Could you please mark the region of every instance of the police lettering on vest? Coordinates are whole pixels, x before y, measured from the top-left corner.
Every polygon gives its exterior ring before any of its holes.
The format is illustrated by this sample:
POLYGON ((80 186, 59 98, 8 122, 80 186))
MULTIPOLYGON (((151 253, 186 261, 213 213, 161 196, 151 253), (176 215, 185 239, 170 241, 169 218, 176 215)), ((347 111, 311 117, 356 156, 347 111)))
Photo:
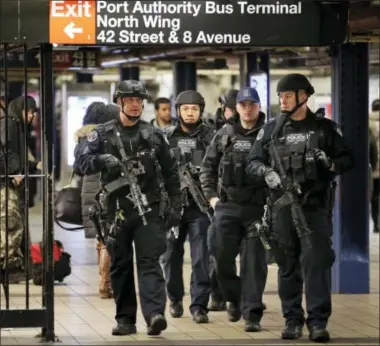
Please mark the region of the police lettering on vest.
POLYGON ((251 141, 247 140, 237 140, 233 145, 233 149, 234 151, 248 153, 251 149, 252 145, 251 141))

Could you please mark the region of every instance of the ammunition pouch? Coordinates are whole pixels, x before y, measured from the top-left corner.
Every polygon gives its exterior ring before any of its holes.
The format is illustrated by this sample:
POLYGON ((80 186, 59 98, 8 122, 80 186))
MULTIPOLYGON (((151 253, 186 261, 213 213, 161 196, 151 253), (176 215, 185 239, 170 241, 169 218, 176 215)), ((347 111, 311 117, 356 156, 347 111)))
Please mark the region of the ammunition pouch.
POLYGON ((220 180, 224 186, 228 186, 232 185, 234 181, 233 178, 233 165, 231 161, 231 160, 228 159, 228 157, 224 157, 222 160, 221 165, 220 180))
POLYGON ((244 164, 241 162, 236 162, 235 166, 234 167, 234 181, 235 185, 237 188, 241 188, 244 186, 245 170, 244 164))
POLYGON ((305 168, 304 166, 305 175, 306 179, 311 180, 316 180, 317 178, 317 168, 314 155, 311 151, 307 151, 305 155, 305 168))
POLYGON ((239 160, 233 160, 230 155, 225 155, 221 162, 220 179, 223 185, 228 187, 233 186, 237 188, 244 188, 246 181, 245 165, 243 161, 239 160))

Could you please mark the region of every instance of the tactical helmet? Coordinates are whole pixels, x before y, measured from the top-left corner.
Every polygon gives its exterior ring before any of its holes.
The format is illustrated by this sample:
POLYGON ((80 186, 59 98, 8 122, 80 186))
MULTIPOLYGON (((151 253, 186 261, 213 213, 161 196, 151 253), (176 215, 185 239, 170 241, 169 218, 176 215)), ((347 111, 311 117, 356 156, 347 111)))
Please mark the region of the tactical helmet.
POLYGON ((225 107, 232 108, 230 109, 235 109, 236 107, 236 99, 238 92, 238 90, 236 89, 230 89, 219 97, 219 102, 225 107))
POLYGON ((135 80, 125 80, 120 83, 114 93, 113 98, 113 102, 116 103, 118 98, 123 97, 138 97, 144 99, 148 99, 150 95, 146 88, 144 86, 142 82, 135 80))
POLYGON ((377 99, 373 101, 371 107, 373 112, 378 111, 380 110, 380 99, 377 99))
POLYGON ((304 91, 310 96, 314 94, 314 89, 310 82, 309 81, 304 75, 295 73, 293 74, 289 74, 282 77, 279 81, 277 85, 277 93, 289 91, 293 91, 297 93, 300 90, 306 90, 304 91))
POLYGON ((181 92, 177 97, 175 101, 175 106, 178 107, 185 104, 195 104, 200 106, 202 112, 203 110, 205 105, 205 101, 202 95, 199 93, 195 91, 191 90, 188 90, 181 92))

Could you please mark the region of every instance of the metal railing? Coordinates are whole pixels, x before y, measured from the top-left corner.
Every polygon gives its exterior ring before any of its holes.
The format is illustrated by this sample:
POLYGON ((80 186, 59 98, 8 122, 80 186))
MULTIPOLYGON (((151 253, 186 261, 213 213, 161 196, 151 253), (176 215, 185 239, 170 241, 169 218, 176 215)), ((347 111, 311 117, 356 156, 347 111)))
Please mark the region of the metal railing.
POLYGON ((26 44, 16 46, 4 43, 0 45, 0 59, 2 63, 0 70, 0 90, 2 94, 2 106, 0 112, 0 125, 2 133, 0 145, 0 210, 1 214, 0 231, 0 242, 1 246, 0 261, 0 279, 2 288, 0 292, 0 328, 42 328, 40 336, 48 341, 55 341, 54 318, 54 270, 53 249, 54 233, 53 210, 53 161, 54 101, 53 87, 52 44, 43 44, 39 45, 41 59, 40 76, 40 102, 39 115, 41 119, 41 158, 42 166, 41 175, 30 171, 28 160, 28 125, 28 104, 29 100, 28 95, 28 48, 26 44), (42 236, 43 250, 42 271, 43 275, 42 286, 42 303, 40 308, 31 308, 30 300, 31 296, 30 283, 33 274, 30 247, 31 243, 29 225, 29 186, 31 179, 41 179, 42 185, 42 236), (12 52, 22 52, 23 60, 23 95, 19 95, 22 106, 21 115, 9 107, 9 92, 10 70, 8 64, 9 57, 12 52), (25 283, 25 306, 21 308, 13 308, 11 303, 13 286, 11 280, 16 271, 18 280, 25 283), (10 252, 10 247, 18 244, 15 240, 17 232, 22 233, 19 251, 23 264, 17 268, 12 267, 10 255, 14 255, 15 251, 10 252), (15 138, 15 133, 20 134, 15 138))

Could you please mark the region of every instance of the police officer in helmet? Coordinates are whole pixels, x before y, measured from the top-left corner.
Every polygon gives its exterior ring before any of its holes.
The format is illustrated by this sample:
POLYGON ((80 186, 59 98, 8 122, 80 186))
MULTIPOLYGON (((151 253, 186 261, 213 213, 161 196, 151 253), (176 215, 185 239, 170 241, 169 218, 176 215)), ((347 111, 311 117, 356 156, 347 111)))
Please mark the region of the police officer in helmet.
POLYGON ((206 119, 205 118, 206 123, 216 131, 220 129, 227 122, 234 122, 237 120, 236 105, 236 97, 238 92, 237 88, 228 90, 218 98, 220 105, 217 110, 215 115, 206 119))
POLYGON ((204 193, 215 210, 213 223, 215 235, 211 245, 212 252, 216 263, 216 271, 221 290, 229 303, 228 309, 229 321, 234 322, 239 320, 242 314, 245 321, 245 332, 257 332, 261 330, 260 322, 263 315, 264 307, 262 299, 267 276, 266 252, 256 231, 251 226, 256 221, 261 220, 266 202, 267 194, 267 188, 264 182, 257 182, 253 179, 249 179, 245 172, 246 158, 265 120, 265 114, 260 111, 260 99, 256 90, 246 87, 238 92, 236 101, 239 121, 235 123, 228 123, 217 132, 207 151, 201 167, 200 179, 204 193), (235 258, 241 252, 240 278, 236 273, 235 258))
POLYGON ((219 101, 221 105, 220 110, 221 108, 221 118, 223 119, 224 123, 231 122, 236 122, 237 118, 236 103, 237 105, 236 100, 238 93, 239 90, 235 89, 230 89, 219 97, 219 101))
MULTIPOLYGON (((220 96, 218 100, 221 106, 218 108, 214 119, 209 119, 209 124, 214 127, 216 131, 217 131, 227 123, 235 123, 238 119, 238 115, 236 111, 236 98, 238 91, 237 89, 230 89, 220 96)), ((210 255, 210 271, 211 293, 211 300, 208 308, 211 311, 222 311, 226 310, 226 301, 224 296, 220 289, 216 275, 215 261, 212 255, 210 255)), ((215 228, 212 222, 208 231, 208 245, 210 253, 212 253, 211 244, 215 235, 215 228)))
MULTIPOLYGON (((200 208, 191 192, 190 188, 184 187, 182 191, 182 201, 183 211, 178 238, 171 238, 168 243, 167 250, 161 261, 165 274, 168 297, 171 301, 170 310, 172 317, 177 318, 183 316, 183 307, 182 302, 184 294, 184 288, 182 272, 184 253, 184 243, 188 235, 191 251, 192 270, 190 291, 191 297, 190 311, 193 317, 193 321, 197 323, 208 323, 207 309, 210 293, 210 284, 208 268, 207 230, 210 224, 209 218, 200 208)), ((180 93, 177 97, 175 103, 177 114, 179 121, 176 127, 169 128, 166 134, 171 146, 179 161, 180 171, 186 167, 191 167, 192 186, 197 186, 204 199, 199 183, 198 171, 206 149, 212 138, 212 130, 201 121, 205 103, 203 96, 199 92, 188 90, 180 93)), ((179 177, 183 182, 183 176, 179 177)))
POLYGON ((282 306, 283 315, 286 321, 286 326, 282 334, 282 339, 297 339, 301 337, 304 323, 308 326, 310 340, 317 342, 327 342, 331 338, 326 328, 331 314, 331 300, 330 283, 331 267, 335 259, 332 247, 332 224, 331 220, 334 192, 334 178, 339 175, 353 168, 354 164, 353 154, 336 123, 317 113, 312 112, 307 105, 308 98, 314 93, 314 89, 306 77, 300 74, 290 74, 281 78, 277 85, 277 89, 282 114, 266 124, 260 132, 248 158, 247 172, 252 178, 264 180, 270 189, 270 214, 272 230, 272 247, 278 267, 278 288, 282 306), (302 304, 303 283, 305 284, 306 302, 308 315, 306 319, 302 304), (288 197, 290 192, 294 200, 285 201, 282 197, 286 187, 288 197))
POLYGON ((168 326, 164 316, 166 300, 165 285, 162 270, 159 263, 159 257, 164 253, 166 244, 166 228, 178 225, 181 205, 177 163, 163 134, 151 125, 140 120, 144 105, 144 101, 149 95, 142 83, 134 80, 127 80, 120 83, 114 95, 114 100, 119 109, 119 118, 98 126, 77 147, 75 152, 76 164, 85 176, 101 172, 103 189, 99 200, 110 227, 110 234, 106 240, 111 258, 111 280, 116 306, 116 318, 117 326, 112 330, 112 335, 127 335, 136 333, 136 319, 137 307, 133 265, 133 242, 136 253, 140 300, 143 315, 148 327, 148 335, 158 335, 168 326), (170 199, 172 213, 165 218, 159 211, 162 201, 160 192, 163 184, 170 199))

